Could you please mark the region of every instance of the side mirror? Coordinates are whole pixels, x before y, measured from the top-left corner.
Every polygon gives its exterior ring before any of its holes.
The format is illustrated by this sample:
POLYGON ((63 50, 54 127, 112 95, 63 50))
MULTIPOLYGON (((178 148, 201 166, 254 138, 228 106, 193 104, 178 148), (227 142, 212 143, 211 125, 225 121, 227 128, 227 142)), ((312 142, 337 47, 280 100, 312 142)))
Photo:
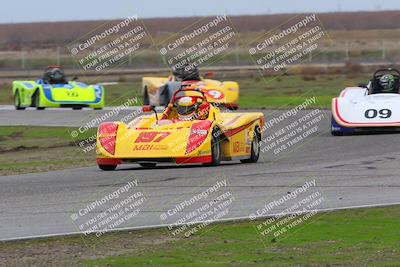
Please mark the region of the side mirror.
POLYGON ((358 87, 365 88, 369 87, 368 86, 368 85, 364 83, 360 83, 359 82, 358 87))
POLYGON ((208 72, 204 74, 204 78, 211 78, 215 76, 215 73, 213 72, 208 72))
POLYGON ((142 111, 145 113, 153 112, 154 108, 150 105, 145 105, 142 107, 142 111))

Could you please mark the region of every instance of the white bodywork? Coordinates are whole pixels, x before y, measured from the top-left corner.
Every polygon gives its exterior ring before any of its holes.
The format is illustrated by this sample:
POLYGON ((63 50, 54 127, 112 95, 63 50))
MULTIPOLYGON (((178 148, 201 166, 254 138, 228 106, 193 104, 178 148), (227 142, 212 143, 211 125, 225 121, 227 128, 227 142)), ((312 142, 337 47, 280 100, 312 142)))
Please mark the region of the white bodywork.
POLYGON ((367 88, 355 87, 350 87, 345 89, 341 92, 340 96, 332 100, 332 111, 333 117, 338 124, 344 127, 352 128, 365 127, 400 127, 400 94, 385 93, 369 95, 367 88))

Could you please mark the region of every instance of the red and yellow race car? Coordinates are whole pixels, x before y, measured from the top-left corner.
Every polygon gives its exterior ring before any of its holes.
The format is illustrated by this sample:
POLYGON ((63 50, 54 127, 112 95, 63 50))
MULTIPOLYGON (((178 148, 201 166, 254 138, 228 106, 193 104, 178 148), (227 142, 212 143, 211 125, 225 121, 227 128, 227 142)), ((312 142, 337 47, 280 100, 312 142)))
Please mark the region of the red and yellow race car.
POLYGON ((124 163, 137 163, 144 167, 154 167, 157 163, 170 162, 177 164, 186 164, 201 163, 207 165, 219 165, 221 161, 241 160, 243 162, 253 163, 258 161, 260 152, 259 142, 263 137, 265 125, 263 113, 244 113, 222 112, 214 105, 209 103, 206 96, 207 91, 194 87, 184 87, 174 93, 168 106, 162 113, 157 113, 153 106, 144 106, 142 111, 155 113, 139 116, 128 124, 120 122, 111 122, 103 123, 98 127, 97 146, 97 164, 101 170, 115 170, 118 165, 124 163))

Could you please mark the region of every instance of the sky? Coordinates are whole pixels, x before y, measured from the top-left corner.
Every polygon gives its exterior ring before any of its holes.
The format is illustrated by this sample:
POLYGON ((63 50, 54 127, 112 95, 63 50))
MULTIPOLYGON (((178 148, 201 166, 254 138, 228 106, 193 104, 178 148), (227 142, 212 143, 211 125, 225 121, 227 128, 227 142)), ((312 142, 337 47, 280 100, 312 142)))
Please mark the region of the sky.
POLYGON ((99 0, 64 0, 60 1, 52 0, 1 0, 0 19, 0 23, 40 22, 109 19, 116 19, 136 15, 140 18, 163 17, 203 16, 212 15, 225 14, 232 15, 245 15, 287 13, 312 12, 353 11, 388 10, 400 10, 400 0, 394 0, 286 0, 199 0, 195 1, 171 0, 108 0, 103 3, 99 0))

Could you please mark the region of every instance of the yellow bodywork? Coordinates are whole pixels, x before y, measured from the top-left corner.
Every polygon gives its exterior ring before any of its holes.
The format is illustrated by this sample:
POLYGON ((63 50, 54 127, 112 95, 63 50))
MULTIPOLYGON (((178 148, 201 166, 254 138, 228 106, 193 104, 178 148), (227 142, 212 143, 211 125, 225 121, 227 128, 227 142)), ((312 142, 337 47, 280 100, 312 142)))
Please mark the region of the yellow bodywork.
MULTIPOLYGON (((237 82, 229 81, 219 81, 210 79, 206 79, 202 78, 202 80, 195 83, 198 87, 207 91, 208 91, 207 98, 208 102, 223 105, 228 105, 237 106, 239 99, 239 85, 237 82)), ((147 90, 148 95, 151 103, 158 105, 160 104, 159 94, 160 87, 173 80, 172 76, 168 77, 143 77, 142 81, 143 85, 143 90, 147 90)))
MULTIPOLYGON (((220 136, 222 160, 244 159, 249 157, 251 153, 251 147, 255 132, 259 135, 260 141, 263 137, 264 131, 264 118, 263 113, 239 113, 227 112, 222 113, 218 108, 211 106, 206 120, 181 121, 173 122, 174 112, 164 113, 169 115, 158 121, 154 113, 138 117, 128 124, 120 122, 115 122, 118 126, 115 144, 115 154, 113 155, 107 152, 102 146, 99 141, 99 135, 97 142, 97 159, 121 159, 124 161, 151 161, 152 158, 156 161, 173 161, 177 159, 186 159, 207 157, 211 155, 211 141, 213 133, 220 136), (200 130, 194 134, 206 136, 205 140, 196 148, 188 151, 189 136, 194 133, 195 123, 203 125, 209 125, 208 132, 200 130)), ((163 113, 159 113, 157 117, 162 118, 163 113)))

